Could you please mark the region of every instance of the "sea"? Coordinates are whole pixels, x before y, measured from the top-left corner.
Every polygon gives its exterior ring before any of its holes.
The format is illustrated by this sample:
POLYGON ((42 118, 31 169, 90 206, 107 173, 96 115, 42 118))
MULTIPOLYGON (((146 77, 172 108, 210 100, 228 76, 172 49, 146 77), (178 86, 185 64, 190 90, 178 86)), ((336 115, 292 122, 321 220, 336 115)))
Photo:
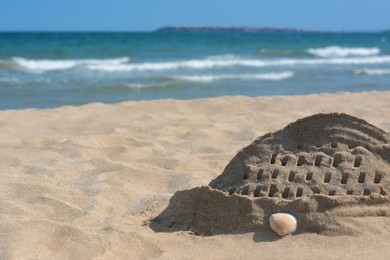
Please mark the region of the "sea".
POLYGON ((68 105, 80 105, 92 102, 114 103, 131 100, 178 99, 190 99, 237 95, 251 96, 300 95, 319 93, 390 91, 390 33, 312 32, 261 32, 219 31, 207 32, 181 31, 154 31, 156 32, 58 33, 49 32, 41 33, 0 33, 0 109, 50 108, 68 105))

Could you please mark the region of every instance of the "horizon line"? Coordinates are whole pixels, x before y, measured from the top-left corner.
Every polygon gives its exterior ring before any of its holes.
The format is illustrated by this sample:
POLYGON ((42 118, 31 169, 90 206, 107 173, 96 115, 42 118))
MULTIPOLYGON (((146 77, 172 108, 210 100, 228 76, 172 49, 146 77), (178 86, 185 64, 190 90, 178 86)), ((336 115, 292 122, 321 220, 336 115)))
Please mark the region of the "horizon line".
MULTIPOLYGON (((154 33, 156 32, 161 33, 160 29, 165 27, 149 30, 1 30, 0 28, 0 33, 154 33)), ((375 29, 363 30, 312 30, 289 28, 282 28, 286 31, 280 30, 276 30, 279 28, 275 28, 275 30, 263 31, 240 31, 246 33, 259 33, 274 32, 278 32, 282 33, 291 30, 298 30, 295 32, 288 32, 291 33, 385 33, 390 31, 390 29, 379 30, 375 29)), ((266 27, 249 27, 252 28, 268 28, 266 27)), ((225 28, 230 28, 228 27, 221 27, 221 32, 225 28)), ((213 27, 204 27, 198 28, 211 28, 213 27)), ((185 32, 185 30, 181 30, 180 32, 185 32)), ((187 32, 198 32, 196 31, 189 31, 187 32)), ((239 28, 246 28, 244 27, 236 27, 239 28)), ((213 31, 218 33, 218 30, 213 31)))
POLYGON ((234 25, 224 26, 218 25, 214 26, 208 25, 202 25, 198 26, 194 25, 165 25, 167 26, 162 26, 152 29, 110 29, 106 30, 94 29, 58 29, 54 30, 50 29, 15 29, 11 30, 7 29, 0 29, 0 33, 134 33, 149 33, 162 31, 171 29, 173 30, 177 29, 179 31, 183 32, 188 31, 193 32, 197 32, 197 30, 205 30, 209 29, 215 31, 221 30, 222 31, 236 30, 238 31, 251 33, 262 32, 284 32, 284 31, 308 33, 378 33, 389 32, 390 28, 384 29, 360 29, 352 30, 340 29, 336 30, 310 29, 298 27, 292 27, 263 26, 242 26, 234 25))

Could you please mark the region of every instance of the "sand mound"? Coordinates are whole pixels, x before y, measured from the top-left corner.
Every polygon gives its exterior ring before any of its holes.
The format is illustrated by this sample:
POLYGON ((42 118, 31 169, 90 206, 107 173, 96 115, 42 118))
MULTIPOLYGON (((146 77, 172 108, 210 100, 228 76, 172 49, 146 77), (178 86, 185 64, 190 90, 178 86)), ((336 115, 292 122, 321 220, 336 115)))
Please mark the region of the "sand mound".
POLYGON ((358 224, 354 225, 350 218, 359 217, 390 217, 390 134, 360 119, 344 114, 331 114, 319 114, 301 119, 274 133, 264 135, 242 150, 232 159, 220 176, 210 182, 209 186, 178 192, 171 198, 169 206, 151 223, 151 227, 158 231, 167 231, 189 229, 202 234, 212 234, 226 232, 241 232, 261 229, 269 231, 268 218, 271 213, 284 212, 295 215, 298 220, 298 232, 313 232, 338 235, 358 233, 361 228, 358 224))

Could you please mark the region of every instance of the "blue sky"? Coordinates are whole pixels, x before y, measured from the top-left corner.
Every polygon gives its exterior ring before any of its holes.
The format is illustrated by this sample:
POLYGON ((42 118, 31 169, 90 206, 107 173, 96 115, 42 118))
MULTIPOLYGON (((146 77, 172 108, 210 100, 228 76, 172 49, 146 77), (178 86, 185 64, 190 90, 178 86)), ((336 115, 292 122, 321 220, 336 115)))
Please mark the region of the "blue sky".
POLYGON ((159 27, 169 25, 222 26, 268 26, 337 31, 342 30, 377 30, 390 29, 390 0, 326 0, 322 1, 309 0, 173 0, 37 0, 0 0, 0 31, 118 31, 146 31, 153 30, 159 27))

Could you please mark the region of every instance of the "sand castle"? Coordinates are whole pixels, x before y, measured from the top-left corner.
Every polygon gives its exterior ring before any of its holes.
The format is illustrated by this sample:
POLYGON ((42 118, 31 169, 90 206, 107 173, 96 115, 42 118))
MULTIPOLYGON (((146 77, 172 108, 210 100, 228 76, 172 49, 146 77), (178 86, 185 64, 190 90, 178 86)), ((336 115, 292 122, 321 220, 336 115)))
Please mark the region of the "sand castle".
POLYGON ((258 138, 251 144, 243 149, 231 160, 222 173, 207 186, 177 192, 171 199, 169 205, 151 224, 152 228, 165 231, 187 229, 206 235, 230 232, 241 232, 261 230, 269 231, 269 216, 280 212, 292 214, 298 221, 298 232, 313 232, 331 235, 352 234, 359 232, 359 227, 350 224, 348 220, 358 216, 390 217, 390 134, 360 119, 344 114, 331 113, 333 114, 318 114, 301 119, 274 133, 270 133, 258 138))

